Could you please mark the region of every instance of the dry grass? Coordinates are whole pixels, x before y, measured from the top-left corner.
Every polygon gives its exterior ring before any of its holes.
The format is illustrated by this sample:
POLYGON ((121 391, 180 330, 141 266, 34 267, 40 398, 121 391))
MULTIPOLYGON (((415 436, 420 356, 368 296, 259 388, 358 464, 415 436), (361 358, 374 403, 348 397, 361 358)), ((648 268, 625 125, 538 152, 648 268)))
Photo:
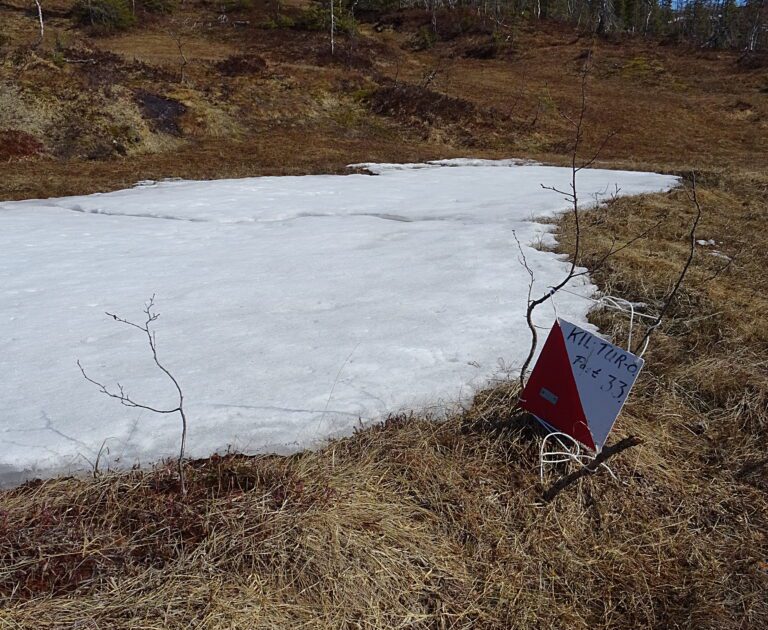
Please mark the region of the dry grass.
POLYGON ((620 483, 599 474, 568 490, 554 504, 541 504, 536 465, 538 435, 513 426, 492 430, 487 422, 508 424, 510 391, 483 392, 469 414, 440 425, 425 419, 396 418, 316 452, 287 457, 218 458, 189 465, 189 497, 179 499, 172 466, 87 481, 62 479, 3 493, 0 589, 7 605, 0 619, 8 627, 230 628, 234 627, 421 628, 760 627, 768 620, 764 591, 768 581, 765 560, 766 502, 764 493, 728 473, 701 477, 698 462, 681 459, 691 448, 681 426, 654 427, 634 414, 639 403, 622 419, 622 429, 639 433, 646 442, 614 464, 620 483))

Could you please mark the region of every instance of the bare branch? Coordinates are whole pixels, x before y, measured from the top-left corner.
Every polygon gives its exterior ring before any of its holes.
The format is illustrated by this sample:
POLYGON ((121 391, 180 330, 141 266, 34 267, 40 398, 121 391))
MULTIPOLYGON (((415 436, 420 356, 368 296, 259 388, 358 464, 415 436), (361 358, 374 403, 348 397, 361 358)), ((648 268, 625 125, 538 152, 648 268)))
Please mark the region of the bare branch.
POLYGON ((591 57, 591 52, 582 68, 581 77, 581 91, 580 108, 578 116, 574 119, 564 115, 574 126, 573 143, 571 157, 571 170, 570 193, 560 190, 553 186, 541 186, 563 195, 570 201, 575 224, 575 241, 573 254, 569 271, 559 283, 551 288, 546 294, 534 300, 528 299, 528 305, 526 311, 526 321, 531 333, 531 344, 528 355, 523 364, 519 378, 522 391, 524 387, 526 373, 535 354, 538 342, 538 335, 533 320, 533 313, 538 306, 546 302, 569 282, 575 275, 577 263, 580 256, 581 240, 580 212, 577 188, 577 176, 580 169, 577 163, 579 149, 583 135, 583 125, 587 107, 586 91, 591 57))
POLYGON ((545 502, 550 502, 564 489, 586 475, 595 473, 599 467, 611 457, 627 449, 638 445, 643 442, 635 436, 630 436, 621 440, 614 445, 604 448, 592 461, 580 468, 561 478, 543 493, 542 497, 545 502))
POLYGON ((710 282, 714 280, 731 267, 734 262, 740 257, 742 253, 744 248, 742 246, 733 256, 729 257, 725 264, 720 267, 712 274, 708 277, 701 281, 697 286, 701 286, 710 282))
POLYGON ((177 47, 179 55, 180 75, 180 82, 185 84, 186 76, 186 68, 189 62, 184 52, 185 38, 188 34, 196 30, 198 23, 185 20, 178 24, 172 19, 171 27, 166 30, 167 35, 173 40, 177 47))
POLYGON ((611 257, 645 237, 662 224, 666 219, 666 217, 662 217, 661 219, 645 230, 636 236, 627 241, 619 247, 614 249, 615 239, 609 251, 605 254, 596 262, 590 265, 590 270, 577 273, 574 277, 582 276, 601 268, 604 263, 611 257))
POLYGON ((547 190, 549 190, 555 192, 564 196, 569 200, 572 198, 572 193, 569 193, 561 190, 553 186, 549 186, 542 184, 541 183, 541 188, 547 190))
POLYGON ((597 159, 602 152, 609 141, 616 135, 615 131, 611 131, 606 134, 601 143, 597 149, 593 154, 591 158, 584 162, 577 168, 577 172, 590 167, 597 159))
POLYGON ((178 468, 182 495, 186 493, 186 488, 183 465, 185 450, 187 430, 187 419, 184 407, 184 397, 182 389, 178 381, 168 369, 160 362, 157 351, 156 334, 150 327, 159 317, 159 313, 153 312, 155 295, 153 295, 145 305, 144 311, 146 319, 143 325, 131 321, 111 313, 105 313, 114 320, 142 331, 145 335, 152 354, 154 363, 169 379, 173 384, 176 390, 178 398, 178 405, 170 409, 163 409, 137 402, 126 393, 122 384, 116 383, 117 391, 111 390, 104 384, 88 376, 81 362, 77 359, 77 364, 85 380, 97 386, 101 393, 120 402, 123 406, 147 410, 159 414, 168 414, 179 413, 182 423, 182 431, 180 449, 178 459, 178 468))
POLYGON ((530 277, 527 299, 530 302, 533 286, 535 279, 534 273, 528 264, 523 248, 520 242, 515 230, 513 230, 512 233, 514 238, 516 242, 520 253, 520 257, 518 260, 528 273, 530 277))
POLYGON ((117 383, 118 393, 111 391, 103 384, 95 380, 88 376, 84 368, 78 359, 77 364, 85 380, 97 386, 102 394, 117 400, 123 405, 127 407, 144 409, 159 414, 168 414, 178 412, 178 407, 167 410, 155 408, 135 401, 126 394, 123 387, 119 382, 117 383))
POLYGON ((636 354, 643 349, 655 329, 659 327, 663 318, 668 310, 682 285, 695 254, 696 246, 696 229, 702 217, 702 209, 698 200, 695 173, 692 173, 692 186, 690 190, 685 190, 689 199, 694 205, 696 209, 696 215, 692 224, 689 235, 690 247, 689 254, 674 287, 666 299, 655 321, 648 328, 645 334, 635 348, 634 353, 636 354))
POLYGON ((42 44, 44 40, 44 33, 45 29, 44 22, 42 7, 40 1, 41 0, 34 0, 36 7, 38 15, 39 27, 39 44, 42 44))

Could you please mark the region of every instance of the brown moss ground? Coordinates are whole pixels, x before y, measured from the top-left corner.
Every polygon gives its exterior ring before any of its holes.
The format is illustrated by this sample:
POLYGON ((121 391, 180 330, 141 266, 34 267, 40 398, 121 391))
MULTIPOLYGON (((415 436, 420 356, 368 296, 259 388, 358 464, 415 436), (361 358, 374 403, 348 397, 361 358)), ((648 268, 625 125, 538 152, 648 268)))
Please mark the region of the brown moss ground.
MULTIPOLYGON (((515 388, 504 384, 479 394, 471 408, 440 425, 425 418, 397 418, 311 453, 285 457, 228 457, 188 463, 189 497, 179 498, 172 465, 91 479, 55 479, 0 493, 0 628, 241 628, 277 627, 370 628, 759 628, 768 626, 768 335, 766 115, 764 71, 742 72, 729 54, 696 55, 632 40, 618 45, 597 42, 590 106, 592 142, 606 129, 622 129, 603 155, 603 166, 697 173, 698 191, 705 215, 697 237, 718 242, 698 249, 688 280, 646 356, 648 363, 617 425, 614 440, 633 433, 644 441, 611 463, 618 482, 603 473, 585 478, 548 505, 541 503, 537 461, 540 435, 511 417, 515 388)), ((277 32, 260 39, 235 31, 220 34, 265 57, 275 76, 225 79, 238 108, 248 95, 263 97, 262 106, 249 111, 260 127, 214 138, 211 111, 230 111, 202 97, 202 91, 138 70, 123 81, 188 100, 204 123, 184 122, 186 133, 170 153, 158 145, 125 158, 11 161, 3 166, 0 197, 48 196, 119 188, 144 178, 237 176, 272 173, 337 172, 348 162, 518 153, 562 163, 568 132, 555 110, 573 105, 576 59, 588 43, 553 26, 543 31, 517 33, 516 50, 505 58, 482 61, 462 57, 460 39, 414 55, 402 47, 413 34, 401 31, 374 35, 387 50, 373 74, 323 62, 305 34, 299 47, 277 32), (395 76, 415 83, 439 63, 444 69, 429 87, 495 114, 454 124, 408 116, 378 117, 366 110, 366 93, 395 76), (493 118, 509 107, 509 120, 493 118)), ((585 215, 583 264, 592 268, 603 252, 664 218, 660 227, 592 273, 602 290, 658 308, 687 254, 685 239, 693 210, 682 189, 665 194, 623 199, 585 215)), ((85 78, 70 68, 59 75, 41 66, 26 89, 57 75, 64 91, 85 78)), ((621 343, 626 320, 598 311, 592 320, 621 343)), ((559 223, 561 249, 572 251, 572 222, 566 216, 559 223)))

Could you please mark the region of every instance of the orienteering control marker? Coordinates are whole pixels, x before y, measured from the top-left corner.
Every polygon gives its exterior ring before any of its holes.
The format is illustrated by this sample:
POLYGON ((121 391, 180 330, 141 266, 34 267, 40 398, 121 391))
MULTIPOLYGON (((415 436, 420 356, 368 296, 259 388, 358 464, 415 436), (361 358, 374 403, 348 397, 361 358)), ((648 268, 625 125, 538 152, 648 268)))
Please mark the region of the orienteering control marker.
POLYGON ((546 341, 521 397, 521 406, 559 431, 567 434, 597 453, 602 449, 621 409, 644 363, 643 359, 569 322, 558 318, 546 341))

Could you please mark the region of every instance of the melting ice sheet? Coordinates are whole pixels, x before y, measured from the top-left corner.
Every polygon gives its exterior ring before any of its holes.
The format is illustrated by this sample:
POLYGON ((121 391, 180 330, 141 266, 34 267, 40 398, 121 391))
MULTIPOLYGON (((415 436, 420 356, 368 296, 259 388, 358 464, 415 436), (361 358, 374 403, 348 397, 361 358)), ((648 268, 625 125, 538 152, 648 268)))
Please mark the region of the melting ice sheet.
MULTIPOLYGON (((529 277, 519 263, 514 230, 536 275, 536 295, 558 281, 568 267, 563 258, 532 247, 553 237, 535 220, 568 208, 562 196, 542 188, 542 184, 567 189, 570 170, 510 161, 454 160, 423 165, 366 165, 375 175, 240 178, 240 180, 147 182, 128 190, 88 196, 0 203, 0 477, 6 480, 86 468, 104 443, 110 465, 146 464, 177 452, 179 419, 120 406, 83 379, 75 363, 78 358, 93 377, 111 384, 119 380, 133 398, 157 407, 174 404, 173 387, 154 366, 142 334, 105 317, 106 310, 141 322, 143 303, 154 293, 160 314, 156 333, 160 356, 184 386, 190 423, 188 455, 201 457, 229 447, 249 452, 288 451, 317 444, 325 438, 350 432, 354 426, 403 409, 437 409, 464 399, 499 371, 499 365, 519 367, 530 343, 523 318, 529 277)), ((583 201, 598 195, 650 193, 675 187, 677 178, 649 173, 590 170, 580 172, 578 187, 583 201)), ((557 314, 583 326, 589 301, 562 293, 556 299, 557 314)), ((549 327, 555 316, 550 306, 539 309, 539 325, 549 327)), ((569 289, 586 296, 594 289, 582 276, 569 289)))

